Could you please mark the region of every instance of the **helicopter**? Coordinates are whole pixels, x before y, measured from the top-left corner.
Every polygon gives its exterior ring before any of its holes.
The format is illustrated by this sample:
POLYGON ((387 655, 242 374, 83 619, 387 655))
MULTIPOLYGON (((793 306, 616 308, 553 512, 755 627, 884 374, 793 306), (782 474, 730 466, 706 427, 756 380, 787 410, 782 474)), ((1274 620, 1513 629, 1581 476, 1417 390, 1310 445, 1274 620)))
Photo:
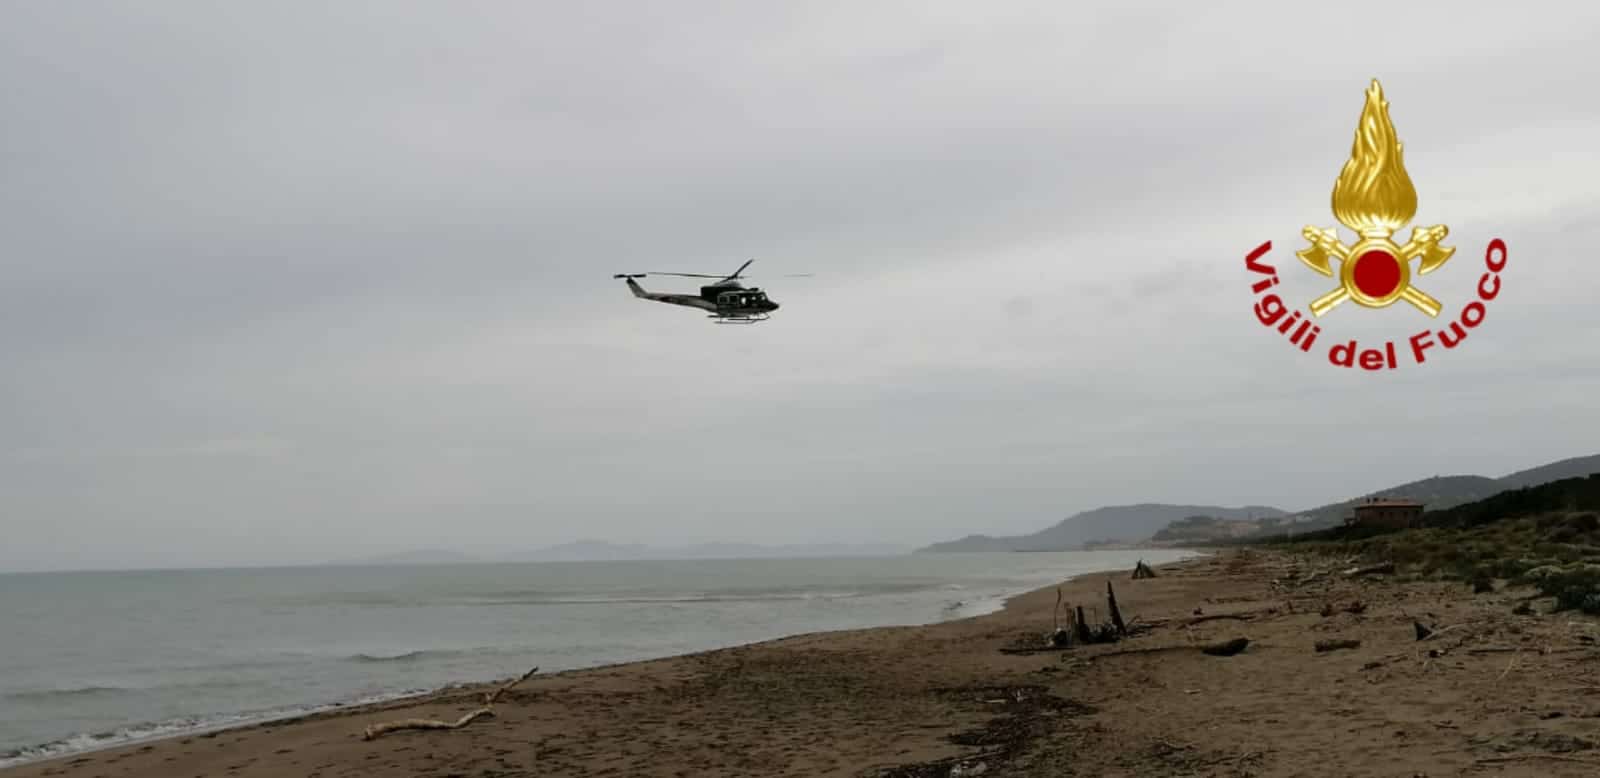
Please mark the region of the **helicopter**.
MULTIPOLYGON (((627 285, 636 297, 676 305, 697 308, 708 312, 708 317, 719 323, 753 324, 770 318, 770 313, 780 308, 778 303, 769 299, 764 291, 757 287, 744 288, 736 279, 745 278, 742 274, 755 259, 749 259, 731 274, 725 276, 692 273, 657 272, 626 274, 615 274, 613 278, 625 279, 627 285), (650 275, 718 279, 701 287, 698 295, 649 292, 641 287, 635 280, 650 275)), ((812 274, 792 274, 784 277, 808 277, 812 274)))

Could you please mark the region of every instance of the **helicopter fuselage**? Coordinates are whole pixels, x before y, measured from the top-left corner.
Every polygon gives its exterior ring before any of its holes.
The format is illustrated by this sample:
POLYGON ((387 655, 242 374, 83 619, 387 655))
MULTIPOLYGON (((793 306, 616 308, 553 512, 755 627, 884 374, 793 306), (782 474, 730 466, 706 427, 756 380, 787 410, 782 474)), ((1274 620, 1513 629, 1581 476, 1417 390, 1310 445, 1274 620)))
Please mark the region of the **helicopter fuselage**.
POLYGON ((709 312, 714 318, 736 320, 761 320, 780 307, 778 303, 770 300, 760 288, 746 288, 734 281, 702 286, 698 295, 647 292, 631 278, 627 278, 627 284, 635 296, 660 302, 688 307, 694 307, 709 312))
POLYGON ((769 299, 760 288, 745 288, 735 282, 705 286, 701 288, 701 298, 712 305, 717 312, 749 313, 765 313, 778 309, 779 305, 769 299))

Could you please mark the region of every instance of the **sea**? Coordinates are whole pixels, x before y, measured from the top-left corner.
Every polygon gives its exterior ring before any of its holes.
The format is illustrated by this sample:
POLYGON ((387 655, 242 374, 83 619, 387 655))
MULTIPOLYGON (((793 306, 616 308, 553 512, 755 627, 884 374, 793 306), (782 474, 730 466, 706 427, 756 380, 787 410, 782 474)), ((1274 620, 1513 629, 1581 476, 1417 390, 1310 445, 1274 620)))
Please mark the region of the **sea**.
POLYGON ((1157 564, 1193 555, 1179 550, 1110 550, 1081 552, 918 554, 878 558, 742 559, 274 568, 0 574, 0 767, 165 736, 199 732, 416 694, 448 685, 510 677, 536 666, 544 673, 668 656, 812 632, 892 625, 917 625, 976 616, 999 609, 1007 597, 1084 573, 1130 569, 1139 558, 1157 564))

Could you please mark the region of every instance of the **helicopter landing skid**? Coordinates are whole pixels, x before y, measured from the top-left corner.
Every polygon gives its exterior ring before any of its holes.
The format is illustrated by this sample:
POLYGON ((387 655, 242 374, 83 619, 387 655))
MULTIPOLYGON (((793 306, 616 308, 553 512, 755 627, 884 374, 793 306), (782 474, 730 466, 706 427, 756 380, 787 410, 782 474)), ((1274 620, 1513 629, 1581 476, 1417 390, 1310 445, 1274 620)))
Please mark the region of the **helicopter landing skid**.
POLYGON ((768 320, 771 316, 764 314, 730 316, 716 315, 714 314, 708 317, 715 319, 717 324, 753 324, 768 320))

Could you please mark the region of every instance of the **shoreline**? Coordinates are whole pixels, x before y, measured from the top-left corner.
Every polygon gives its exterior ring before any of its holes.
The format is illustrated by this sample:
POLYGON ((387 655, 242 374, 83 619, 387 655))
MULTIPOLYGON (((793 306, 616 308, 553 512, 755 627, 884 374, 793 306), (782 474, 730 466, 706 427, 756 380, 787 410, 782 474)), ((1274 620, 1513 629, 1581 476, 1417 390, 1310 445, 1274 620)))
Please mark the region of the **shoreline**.
MULTIPOLYGON (((505 678, 489 678, 454 682, 426 689, 374 693, 350 699, 318 703, 294 704, 262 711, 243 711, 215 715, 216 722, 184 725, 180 719, 139 722, 107 732, 77 733, 47 742, 20 747, 0 756, 0 775, 26 768, 173 740, 199 737, 212 738, 230 732, 266 726, 274 727, 325 716, 354 715, 390 709, 395 705, 422 704, 440 696, 482 692, 504 682, 505 678), (149 730, 149 734, 127 736, 123 733, 149 730), (86 747, 69 745, 83 742, 95 743, 86 747)), ((1053 587, 1049 585, 1041 588, 1023 588, 959 602, 944 615, 923 623, 878 625, 838 630, 801 632, 745 643, 736 643, 685 653, 643 657, 598 665, 570 668, 537 676, 549 679, 577 673, 600 672, 639 664, 692 657, 707 653, 759 646, 797 638, 880 629, 915 628, 983 618, 1006 611, 1016 599, 1053 587)), ((1190 560, 1211 553, 1205 550, 1195 550, 1190 560)), ((1115 571, 1090 571, 1077 577, 1097 575, 1115 571)))
POLYGON ((1127 620, 1145 626, 1120 642, 1033 652, 1009 651, 1024 641, 1037 645, 1052 625, 1057 586, 1014 595, 998 613, 918 627, 882 627, 798 635, 736 647, 534 677, 503 696, 490 717, 453 731, 400 731, 368 742, 360 734, 370 724, 412 717, 454 720, 481 705, 482 683, 454 687, 417 698, 7 768, 3 778, 358 776, 717 776, 772 775, 919 778, 980 771, 986 776, 1110 775, 1308 776, 1593 775, 1600 770, 1600 620, 1568 612, 1550 614, 1549 603, 1514 588, 1479 594, 1459 583, 1342 576, 1346 563, 1256 550, 1235 550, 1157 566, 1158 578, 1133 581, 1126 570, 1079 575, 1059 585, 1066 603, 1099 609, 1110 579, 1127 620), (1235 656, 1209 656, 1196 647, 1240 636, 1250 645, 1235 656), (1417 641, 1412 621, 1433 625, 1438 640, 1417 641), (1335 639, 1347 644, 1338 650, 1315 649, 1313 643, 1335 639))

